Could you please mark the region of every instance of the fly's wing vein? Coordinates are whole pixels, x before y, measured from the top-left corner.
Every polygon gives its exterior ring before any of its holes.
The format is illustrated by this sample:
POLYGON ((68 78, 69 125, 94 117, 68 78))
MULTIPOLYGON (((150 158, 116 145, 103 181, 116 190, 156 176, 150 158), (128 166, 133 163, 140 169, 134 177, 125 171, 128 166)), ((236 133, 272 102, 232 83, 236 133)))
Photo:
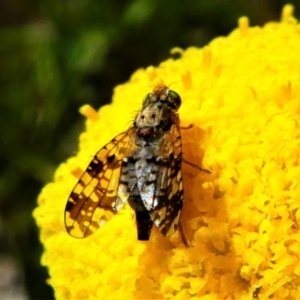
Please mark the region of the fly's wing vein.
POLYGON ((168 237, 172 235, 176 230, 178 225, 183 202, 183 189, 181 171, 181 158, 182 154, 181 145, 181 138, 179 126, 177 124, 172 127, 170 134, 172 149, 170 149, 170 154, 168 160, 166 172, 167 176, 163 176, 165 182, 158 182, 156 183, 158 205, 150 213, 151 218, 162 234, 168 237))
POLYGON ((65 226, 69 234, 74 237, 81 238, 87 237, 104 224, 117 212, 121 209, 126 200, 118 199, 117 194, 119 182, 120 171, 124 154, 124 150, 130 148, 130 142, 133 128, 118 135, 102 148, 98 151, 75 186, 68 199, 65 210, 65 226))

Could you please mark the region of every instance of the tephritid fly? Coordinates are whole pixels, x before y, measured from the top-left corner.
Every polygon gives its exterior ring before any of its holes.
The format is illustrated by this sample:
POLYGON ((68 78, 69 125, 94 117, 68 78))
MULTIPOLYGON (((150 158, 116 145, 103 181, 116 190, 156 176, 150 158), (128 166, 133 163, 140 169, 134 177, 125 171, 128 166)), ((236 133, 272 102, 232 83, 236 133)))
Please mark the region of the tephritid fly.
POLYGON ((65 225, 69 235, 80 238, 87 237, 119 211, 127 201, 135 212, 138 236, 138 240, 149 240, 151 230, 154 224, 164 236, 170 237, 177 229, 183 202, 183 189, 181 172, 182 150, 178 111, 181 104, 181 98, 177 93, 165 86, 159 85, 145 97, 141 109, 136 116, 132 126, 126 131, 118 135, 98 151, 72 191, 66 205, 65 212, 65 225))

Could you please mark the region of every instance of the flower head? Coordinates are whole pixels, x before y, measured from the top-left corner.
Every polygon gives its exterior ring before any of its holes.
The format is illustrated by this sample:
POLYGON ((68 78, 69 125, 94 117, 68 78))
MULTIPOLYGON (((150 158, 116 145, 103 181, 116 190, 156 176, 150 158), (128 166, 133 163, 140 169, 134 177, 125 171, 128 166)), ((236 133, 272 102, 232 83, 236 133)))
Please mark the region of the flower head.
POLYGON ((154 299, 158 298, 187 299, 195 297, 199 299, 251 299, 256 296, 295 299, 300 299, 300 269, 299 265, 300 245, 300 172, 299 159, 300 137, 300 27, 292 15, 292 6, 286 5, 283 10, 281 23, 270 22, 263 27, 249 27, 248 19, 244 17, 239 20, 239 26, 227 37, 219 37, 203 48, 173 49, 181 54, 181 59, 169 59, 158 66, 136 71, 128 82, 115 88, 112 104, 104 106, 97 112, 89 106, 81 107, 81 113, 87 117, 86 131, 81 134, 78 154, 59 166, 53 183, 46 185, 40 194, 34 216, 41 231, 41 240, 45 248, 41 264, 48 266, 50 276, 49 283, 54 287, 57 299, 154 299), (103 227, 86 239, 76 239, 69 236, 65 230, 63 217, 65 204, 70 192, 93 155, 117 134, 127 129, 132 113, 140 108, 144 96, 162 80, 181 96, 182 102, 179 113, 182 126, 194 125, 190 130, 182 130, 183 154, 185 160, 212 170, 212 175, 205 174, 184 163, 182 167, 184 186, 184 206, 181 218, 182 230, 192 247, 185 248, 179 233, 168 239, 161 236, 157 229, 152 231, 150 242, 137 241, 133 211, 127 205, 103 227))

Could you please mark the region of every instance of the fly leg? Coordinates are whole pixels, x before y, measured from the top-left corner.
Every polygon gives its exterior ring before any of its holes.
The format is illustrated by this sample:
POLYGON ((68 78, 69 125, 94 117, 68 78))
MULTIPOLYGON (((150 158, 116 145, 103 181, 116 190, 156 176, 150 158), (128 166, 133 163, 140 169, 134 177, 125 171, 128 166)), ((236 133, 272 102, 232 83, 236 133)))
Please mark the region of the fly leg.
POLYGON ((203 168, 184 159, 185 158, 182 158, 182 162, 186 163, 188 165, 192 166, 192 167, 197 169, 203 172, 210 174, 212 173, 210 170, 203 168))
POLYGON ((181 225, 181 222, 179 222, 178 227, 182 240, 186 248, 189 248, 191 246, 189 242, 187 240, 184 234, 183 229, 181 225))

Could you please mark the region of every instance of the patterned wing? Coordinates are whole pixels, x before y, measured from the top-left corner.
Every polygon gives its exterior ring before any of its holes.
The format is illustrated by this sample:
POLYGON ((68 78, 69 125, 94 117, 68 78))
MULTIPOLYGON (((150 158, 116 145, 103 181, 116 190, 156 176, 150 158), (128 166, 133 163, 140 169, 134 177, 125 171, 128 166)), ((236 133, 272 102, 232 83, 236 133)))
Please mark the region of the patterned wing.
POLYGON ((158 177, 156 189, 158 204, 156 208, 150 213, 151 218, 162 234, 168 237, 172 235, 176 230, 178 225, 183 202, 183 190, 181 170, 181 159, 182 155, 181 144, 181 136, 179 127, 177 124, 172 126, 172 129, 168 137, 171 139, 171 147, 169 156, 164 166, 161 167, 161 171, 158 177))
POLYGON ((67 231, 71 236, 79 238, 87 237, 104 224, 117 212, 121 209, 127 199, 124 194, 122 199, 117 195, 119 179, 122 160, 126 152, 130 147, 131 136, 133 132, 132 128, 118 135, 100 150, 95 156, 75 186, 68 199, 65 210, 65 226, 67 231))

